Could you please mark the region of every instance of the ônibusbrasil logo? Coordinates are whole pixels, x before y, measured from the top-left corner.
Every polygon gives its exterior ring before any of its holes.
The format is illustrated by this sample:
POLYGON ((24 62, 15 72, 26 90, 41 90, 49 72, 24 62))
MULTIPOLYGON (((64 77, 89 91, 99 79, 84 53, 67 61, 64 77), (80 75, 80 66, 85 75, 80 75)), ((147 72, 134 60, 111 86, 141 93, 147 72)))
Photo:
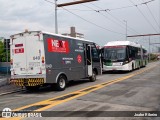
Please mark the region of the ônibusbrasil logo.
POLYGON ((2 111, 2 117, 4 118, 17 117, 42 117, 41 113, 37 112, 29 111, 13 111, 9 108, 4 108, 2 111))
POLYGON ((12 115, 12 110, 9 108, 4 108, 2 111, 2 117, 7 118, 11 117, 12 115))

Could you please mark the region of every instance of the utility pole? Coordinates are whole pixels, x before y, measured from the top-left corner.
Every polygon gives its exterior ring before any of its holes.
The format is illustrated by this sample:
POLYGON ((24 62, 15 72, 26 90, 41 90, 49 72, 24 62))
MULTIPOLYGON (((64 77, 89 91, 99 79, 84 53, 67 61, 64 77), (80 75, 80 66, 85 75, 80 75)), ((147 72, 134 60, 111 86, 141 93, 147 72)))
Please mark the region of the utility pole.
POLYGON ((126 24, 126 41, 127 39, 127 21, 125 19, 124 21, 126 24))
POLYGON ((58 29, 57 16, 57 0, 55 0, 55 33, 58 34, 58 29))
POLYGON ((150 54, 151 52, 150 47, 151 43, 150 42, 150 35, 149 38, 149 62, 151 57, 150 54))
POLYGON ((8 53, 9 49, 8 42, 9 44, 9 39, 4 39, 4 45, 5 43, 4 47, 6 54, 6 60, 7 72, 7 77, 8 75, 8 69, 9 71, 8 66, 8 60, 9 62, 8 57, 9 57, 8 53))

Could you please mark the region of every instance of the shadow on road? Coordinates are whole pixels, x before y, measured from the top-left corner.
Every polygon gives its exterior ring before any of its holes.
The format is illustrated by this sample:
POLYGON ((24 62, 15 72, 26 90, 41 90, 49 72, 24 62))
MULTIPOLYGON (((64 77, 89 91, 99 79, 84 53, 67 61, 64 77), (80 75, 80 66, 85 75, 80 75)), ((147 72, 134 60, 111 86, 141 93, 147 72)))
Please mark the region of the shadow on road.
POLYGON ((132 72, 129 71, 107 71, 103 72, 103 74, 127 74, 132 72))
MULTIPOLYGON (((39 90, 33 91, 23 91, 18 94, 36 94, 34 93, 39 94, 41 94, 44 93, 42 94, 52 92, 58 93, 56 92, 61 92, 63 91, 58 91, 54 90, 53 86, 52 85, 49 85, 41 87, 40 86, 39 90)), ((78 80, 70 81, 67 85, 66 90, 69 86, 69 88, 82 84, 84 84, 90 82, 89 79, 85 79, 83 80, 78 80)))

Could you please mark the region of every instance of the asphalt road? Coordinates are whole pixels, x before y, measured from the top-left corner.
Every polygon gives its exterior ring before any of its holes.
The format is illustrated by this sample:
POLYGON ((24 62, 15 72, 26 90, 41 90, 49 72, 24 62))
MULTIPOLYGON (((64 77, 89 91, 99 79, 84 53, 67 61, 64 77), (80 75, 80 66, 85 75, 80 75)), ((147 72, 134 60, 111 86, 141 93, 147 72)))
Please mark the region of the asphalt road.
MULTIPOLYGON (((28 92, 21 92, 7 95, 3 96, 0 96, 0 111, 7 107, 11 108, 13 110, 22 110, 27 111, 25 110, 49 111, 45 113, 49 116, 53 116, 55 115, 54 119, 60 119, 70 120, 74 119, 78 120, 85 119, 96 119, 94 120, 104 119, 117 120, 115 119, 130 120, 150 120, 154 119, 156 120, 160 119, 160 118, 156 117, 122 117, 128 114, 132 114, 122 111, 132 111, 130 112, 137 111, 138 114, 140 113, 138 111, 160 111, 160 63, 158 62, 148 64, 146 67, 130 72, 122 72, 106 73, 102 75, 97 77, 99 79, 95 82, 90 82, 87 80, 81 80, 70 83, 67 89, 61 92, 53 91, 49 88, 44 88, 37 92, 32 93, 28 92), (53 111, 61 111, 55 114, 53 111), (119 118, 113 116, 123 116, 119 118), (76 110, 78 112, 72 112, 76 110), (63 118, 59 116, 64 116, 63 118), (116 112, 121 111, 123 112, 116 112)), ((47 120, 53 119, 52 117, 46 117, 47 120)), ((26 119, 34 119, 32 118, 23 118, 26 119)), ((45 119, 43 118, 36 118, 39 119, 45 119)))

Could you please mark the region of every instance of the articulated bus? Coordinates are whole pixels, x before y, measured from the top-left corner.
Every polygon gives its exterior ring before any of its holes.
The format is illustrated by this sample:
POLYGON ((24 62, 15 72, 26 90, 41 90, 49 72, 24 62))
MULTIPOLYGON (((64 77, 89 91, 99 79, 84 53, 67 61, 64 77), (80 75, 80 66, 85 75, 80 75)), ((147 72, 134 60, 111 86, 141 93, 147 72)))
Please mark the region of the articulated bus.
POLYGON ((148 61, 147 50, 141 45, 137 43, 129 41, 111 41, 113 42, 109 42, 101 49, 102 55, 101 54, 102 58, 103 66, 103 71, 111 71, 115 70, 126 71, 131 71, 133 70, 147 65, 148 61))

